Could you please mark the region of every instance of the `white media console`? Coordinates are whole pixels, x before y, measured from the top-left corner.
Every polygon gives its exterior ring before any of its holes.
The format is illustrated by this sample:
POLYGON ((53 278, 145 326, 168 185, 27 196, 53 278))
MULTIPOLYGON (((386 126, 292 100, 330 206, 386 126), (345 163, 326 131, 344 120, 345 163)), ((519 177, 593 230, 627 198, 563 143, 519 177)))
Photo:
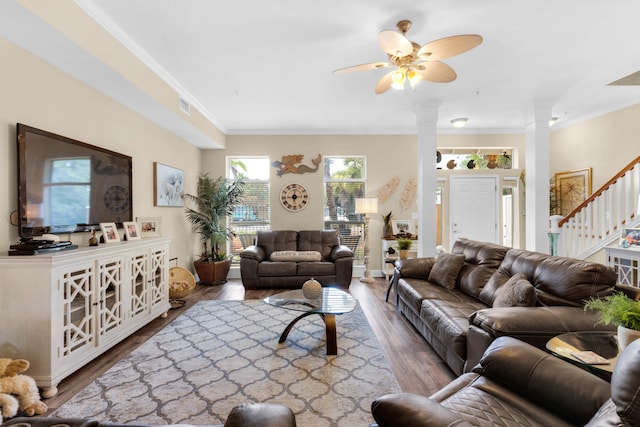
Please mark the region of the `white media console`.
POLYGON ((161 237, 109 244, 30 256, 0 256, 0 357, 28 359, 31 365, 26 374, 34 378, 43 391, 43 397, 51 397, 56 394, 60 381, 157 317, 165 315, 170 307, 168 296, 168 264, 170 237, 161 237))

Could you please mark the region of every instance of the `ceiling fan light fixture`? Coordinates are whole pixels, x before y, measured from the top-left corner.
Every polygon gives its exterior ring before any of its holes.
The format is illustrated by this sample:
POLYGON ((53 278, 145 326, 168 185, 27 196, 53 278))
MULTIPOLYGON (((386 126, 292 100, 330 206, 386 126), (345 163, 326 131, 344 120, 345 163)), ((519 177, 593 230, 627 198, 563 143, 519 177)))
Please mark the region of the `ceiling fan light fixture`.
POLYGON ((468 118, 457 118, 452 120, 451 119, 451 123, 454 127, 458 128, 461 128, 465 126, 468 120, 468 118))
POLYGON ((422 79, 421 75, 417 73, 414 69, 409 69, 406 75, 409 81, 412 88, 415 88, 418 82, 422 79))
POLYGON ((391 87, 398 90, 403 90, 405 85, 406 75, 404 69, 400 68, 399 68, 393 73, 392 78, 392 82, 391 87))

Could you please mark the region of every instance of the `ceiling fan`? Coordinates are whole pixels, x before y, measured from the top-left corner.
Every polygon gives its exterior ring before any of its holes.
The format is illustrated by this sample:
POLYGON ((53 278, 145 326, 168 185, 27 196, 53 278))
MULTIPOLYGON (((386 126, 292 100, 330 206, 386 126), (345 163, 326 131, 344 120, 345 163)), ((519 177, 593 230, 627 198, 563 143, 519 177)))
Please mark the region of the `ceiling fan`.
POLYGON ((457 78, 455 71, 441 60, 461 54, 472 49, 482 43, 483 39, 480 35, 461 35, 442 38, 428 43, 423 46, 411 41, 405 36, 412 24, 410 20, 402 20, 397 23, 398 31, 392 30, 385 30, 381 31, 378 38, 380 47, 388 54, 388 62, 376 62, 357 65, 335 70, 334 73, 341 73, 395 67, 393 71, 386 74, 376 83, 375 94, 381 94, 392 88, 402 90, 407 79, 412 88, 422 79, 433 82, 446 83, 453 81, 457 78))

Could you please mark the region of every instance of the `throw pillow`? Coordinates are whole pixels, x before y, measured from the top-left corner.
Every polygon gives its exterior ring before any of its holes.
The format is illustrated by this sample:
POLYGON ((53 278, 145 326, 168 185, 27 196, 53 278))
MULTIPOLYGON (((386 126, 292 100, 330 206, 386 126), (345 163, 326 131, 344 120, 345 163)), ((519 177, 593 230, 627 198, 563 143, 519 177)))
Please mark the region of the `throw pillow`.
POLYGON ((437 257, 428 277, 428 280, 448 289, 454 289, 455 287, 456 280, 464 264, 465 258, 464 254, 459 254, 441 253, 437 257))
POLYGON ((273 251, 270 256, 270 260, 276 262, 283 262, 287 261, 292 262, 317 262, 322 260, 322 256, 320 252, 316 251, 273 251))
POLYGON ((529 282, 524 274, 518 273, 510 278, 495 294, 495 298, 493 303, 493 307, 530 307, 535 305, 537 298, 535 289, 531 283, 529 282))

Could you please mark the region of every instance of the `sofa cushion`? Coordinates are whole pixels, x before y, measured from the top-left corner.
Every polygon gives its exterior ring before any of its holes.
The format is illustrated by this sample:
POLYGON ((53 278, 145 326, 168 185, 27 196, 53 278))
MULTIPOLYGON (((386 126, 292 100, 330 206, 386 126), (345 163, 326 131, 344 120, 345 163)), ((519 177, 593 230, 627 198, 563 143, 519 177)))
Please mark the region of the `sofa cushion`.
POLYGON ((493 307, 514 307, 518 306, 525 307, 530 307, 535 305, 537 298, 535 289, 523 273, 518 273, 510 278, 495 294, 495 297, 493 301, 493 307))
POLYGON ((434 264, 429 274, 428 280, 441 286, 448 289, 455 289, 456 280, 465 260, 465 256, 461 254, 455 254, 441 253, 436 259, 434 264))
POLYGON ((479 294, 479 298, 488 305, 492 305, 497 291, 514 275, 521 272, 535 287, 536 285, 534 281, 535 273, 538 266, 548 255, 543 254, 520 249, 510 249, 506 254, 504 259, 500 266, 493 274, 479 294))
POLYGON ((297 275, 302 276, 334 276, 336 273, 336 267, 335 263, 331 262, 298 262, 297 265, 297 275))
POLYGON ((465 293, 473 297, 478 298, 481 291, 504 258, 509 248, 496 244, 476 241, 462 238, 456 240, 452 248, 451 253, 460 253, 465 255, 465 262, 457 279, 459 288, 465 293))
POLYGON ((607 296, 612 293, 617 280, 617 276, 613 268, 601 264, 575 259, 553 256, 549 256, 537 266, 533 283, 538 294, 538 299, 545 305, 570 305, 581 306, 586 298, 607 296))
POLYGON ((266 277, 291 276, 295 276, 297 272, 297 263, 289 261, 283 262, 278 262, 264 261, 258 264, 258 275, 266 277))
POLYGON ((322 257, 321 253, 317 251, 273 251, 270 256, 271 261, 275 262, 280 261, 306 262, 321 261, 322 257))
POLYGON ((270 259, 271 253, 275 251, 294 251, 299 250, 297 243, 297 238, 298 234, 296 231, 288 230, 261 230, 256 232, 256 246, 261 246, 264 250, 266 259, 270 259))
POLYGON ((340 244, 339 237, 339 230, 303 230, 298 232, 297 250, 302 251, 317 251, 321 253, 323 260, 329 260, 332 249, 340 244))

